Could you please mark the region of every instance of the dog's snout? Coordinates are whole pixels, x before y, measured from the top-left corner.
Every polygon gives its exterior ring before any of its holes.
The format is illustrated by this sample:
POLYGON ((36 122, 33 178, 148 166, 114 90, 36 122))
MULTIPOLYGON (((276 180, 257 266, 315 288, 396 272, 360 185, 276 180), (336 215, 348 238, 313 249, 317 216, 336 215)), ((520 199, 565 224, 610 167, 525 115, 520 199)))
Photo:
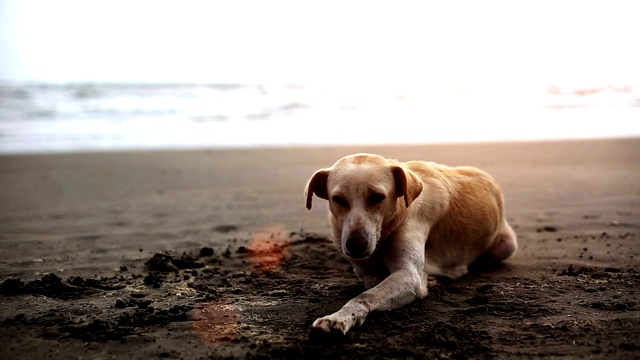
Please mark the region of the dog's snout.
POLYGON ((346 241, 345 245, 348 256, 354 259, 360 259, 364 258, 367 254, 368 250, 368 240, 362 233, 356 233, 349 236, 346 241))

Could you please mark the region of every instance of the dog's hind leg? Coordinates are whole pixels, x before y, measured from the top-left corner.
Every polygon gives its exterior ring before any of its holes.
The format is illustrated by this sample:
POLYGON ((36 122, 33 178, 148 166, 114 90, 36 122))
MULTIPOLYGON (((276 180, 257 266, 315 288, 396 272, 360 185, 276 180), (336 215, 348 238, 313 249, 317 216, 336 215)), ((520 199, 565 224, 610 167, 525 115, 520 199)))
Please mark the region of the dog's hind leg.
POLYGON ((496 234, 494 241, 494 246, 485 253, 485 256, 494 261, 499 262, 507 259, 515 253, 517 249, 517 236, 506 220, 503 220, 496 234))
POLYGON ((466 264, 460 264, 462 265, 452 266, 447 268, 441 269, 437 272, 433 273, 433 275, 441 276, 444 277, 448 278, 452 280, 455 280, 460 278, 468 273, 468 265, 466 264))

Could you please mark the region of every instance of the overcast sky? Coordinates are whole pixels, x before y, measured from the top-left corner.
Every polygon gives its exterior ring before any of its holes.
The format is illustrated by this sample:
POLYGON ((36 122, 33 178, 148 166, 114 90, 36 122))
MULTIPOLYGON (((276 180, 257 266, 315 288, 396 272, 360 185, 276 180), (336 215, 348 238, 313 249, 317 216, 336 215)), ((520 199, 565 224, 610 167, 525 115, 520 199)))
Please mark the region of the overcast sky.
POLYGON ((54 0, 0 0, 0 80, 63 82, 187 82, 300 84, 328 82, 402 84, 519 84, 548 85, 552 83, 590 84, 640 82, 640 39, 640 1, 414 1, 262 1, 54 0))

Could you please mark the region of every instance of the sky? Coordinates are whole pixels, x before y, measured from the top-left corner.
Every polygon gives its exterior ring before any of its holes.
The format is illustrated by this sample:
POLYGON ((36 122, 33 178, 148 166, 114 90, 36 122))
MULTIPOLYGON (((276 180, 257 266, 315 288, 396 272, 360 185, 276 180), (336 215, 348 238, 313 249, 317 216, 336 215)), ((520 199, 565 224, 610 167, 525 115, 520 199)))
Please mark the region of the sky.
POLYGON ((166 82, 299 84, 324 83, 410 85, 429 83, 438 86, 528 87, 561 84, 577 86, 607 83, 640 83, 640 51, 638 47, 640 1, 584 1, 580 0, 530 1, 214 1, 109 0, 0 0, 0 80, 48 82, 166 82))

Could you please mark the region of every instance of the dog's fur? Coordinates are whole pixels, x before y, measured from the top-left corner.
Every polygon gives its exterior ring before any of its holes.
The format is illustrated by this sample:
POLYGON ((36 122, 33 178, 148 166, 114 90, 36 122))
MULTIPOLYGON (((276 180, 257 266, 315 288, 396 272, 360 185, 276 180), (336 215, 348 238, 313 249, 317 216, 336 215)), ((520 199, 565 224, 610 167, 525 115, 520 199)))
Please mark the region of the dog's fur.
POLYGON ((502 192, 494 179, 480 169, 469 167, 449 167, 430 162, 414 161, 403 163, 370 154, 356 154, 339 159, 331 168, 318 170, 309 180, 305 189, 306 207, 311 210, 313 194, 329 201, 329 216, 336 245, 340 248, 368 290, 346 303, 339 311, 316 320, 311 327, 311 333, 344 334, 355 325, 361 325, 370 311, 388 310, 400 307, 427 295, 428 274, 456 279, 466 274, 469 265, 480 258, 492 261, 502 261, 513 255, 517 248, 516 236, 505 218, 502 192))

